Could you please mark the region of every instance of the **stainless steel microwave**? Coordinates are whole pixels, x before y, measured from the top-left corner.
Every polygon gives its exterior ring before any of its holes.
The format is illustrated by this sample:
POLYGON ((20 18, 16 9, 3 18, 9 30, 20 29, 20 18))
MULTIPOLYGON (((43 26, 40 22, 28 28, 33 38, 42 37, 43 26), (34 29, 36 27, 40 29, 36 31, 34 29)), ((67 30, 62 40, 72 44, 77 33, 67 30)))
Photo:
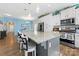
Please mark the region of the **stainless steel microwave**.
POLYGON ((67 24, 70 25, 74 25, 75 23, 75 19, 73 18, 69 18, 71 19, 65 19, 67 20, 67 24))
POLYGON ((61 20, 61 25, 75 25, 75 18, 71 18, 67 19, 61 20))

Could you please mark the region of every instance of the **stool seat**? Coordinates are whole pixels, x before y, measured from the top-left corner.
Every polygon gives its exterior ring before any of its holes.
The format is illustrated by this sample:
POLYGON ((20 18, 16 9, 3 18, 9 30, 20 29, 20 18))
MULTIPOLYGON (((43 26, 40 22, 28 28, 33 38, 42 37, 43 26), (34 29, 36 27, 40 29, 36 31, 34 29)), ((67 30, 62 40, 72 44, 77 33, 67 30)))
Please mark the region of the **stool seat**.
MULTIPOLYGON (((28 43, 28 50, 33 48, 36 47, 36 44, 31 42, 32 43, 28 43)), ((26 51, 26 44, 23 44, 23 50, 25 48, 26 51)))
POLYGON ((28 44, 28 49, 26 51, 26 44, 23 44, 23 48, 25 53, 25 56, 28 56, 28 53, 31 52, 32 52, 32 56, 36 56, 36 44, 31 42, 29 43, 28 44), (24 49, 24 47, 25 47, 25 48, 24 49))
POLYGON ((25 56, 28 56, 28 53, 31 52, 32 52, 32 56, 36 56, 36 45, 28 45, 28 50, 25 50, 25 56))
POLYGON ((34 45, 28 45, 28 50, 24 50, 26 51, 30 51, 35 49, 37 47, 34 45))

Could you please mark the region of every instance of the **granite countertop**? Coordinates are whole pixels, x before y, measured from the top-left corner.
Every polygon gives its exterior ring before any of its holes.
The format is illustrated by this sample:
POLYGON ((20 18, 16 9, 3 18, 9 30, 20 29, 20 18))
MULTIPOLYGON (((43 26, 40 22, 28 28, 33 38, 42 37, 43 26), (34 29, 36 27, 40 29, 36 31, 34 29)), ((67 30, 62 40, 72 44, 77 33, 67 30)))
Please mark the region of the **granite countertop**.
POLYGON ((39 44, 46 41, 51 39, 54 38, 55 38, 60 36, 59 32, 52 32, 54 31, 50 32, 39 32, 27 31, 23 31, 24 35, 25 34, 35 42, 38 44, 39 44))

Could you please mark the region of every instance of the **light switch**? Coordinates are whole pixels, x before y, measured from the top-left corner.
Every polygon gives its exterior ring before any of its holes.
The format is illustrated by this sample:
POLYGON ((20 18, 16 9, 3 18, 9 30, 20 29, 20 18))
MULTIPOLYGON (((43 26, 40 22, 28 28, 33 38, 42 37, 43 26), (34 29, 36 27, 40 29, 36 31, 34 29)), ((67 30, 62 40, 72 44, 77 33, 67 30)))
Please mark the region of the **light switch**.
POLYGON ((53 43, 49 42, 49 48, 51 48, 52 44, 53 43))

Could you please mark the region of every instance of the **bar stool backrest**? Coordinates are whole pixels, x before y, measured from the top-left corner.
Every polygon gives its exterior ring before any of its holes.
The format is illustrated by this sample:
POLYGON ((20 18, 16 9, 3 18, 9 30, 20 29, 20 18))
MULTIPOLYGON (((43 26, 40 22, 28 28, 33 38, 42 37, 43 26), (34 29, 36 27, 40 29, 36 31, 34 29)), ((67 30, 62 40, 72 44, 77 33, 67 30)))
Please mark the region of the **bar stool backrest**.
POLYGON ((18 32, 18 37, 21 38, 22 33, 20 32, 18 32))

